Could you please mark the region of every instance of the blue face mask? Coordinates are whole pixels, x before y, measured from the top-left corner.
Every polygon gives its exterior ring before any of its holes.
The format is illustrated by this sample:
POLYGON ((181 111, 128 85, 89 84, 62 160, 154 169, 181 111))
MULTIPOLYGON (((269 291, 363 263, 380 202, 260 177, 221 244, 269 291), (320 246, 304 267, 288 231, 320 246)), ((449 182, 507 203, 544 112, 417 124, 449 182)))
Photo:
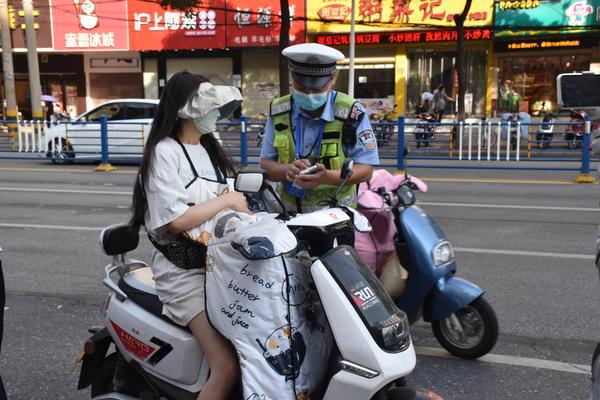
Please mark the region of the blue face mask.
POLYGON ((329 91, 318 93, 307 94, 303 92, 296 90, 292 88, 291 91, 293 98, 294 102, 302 109, 309 111, 314 111, 321 107, 327 102, 329 91))

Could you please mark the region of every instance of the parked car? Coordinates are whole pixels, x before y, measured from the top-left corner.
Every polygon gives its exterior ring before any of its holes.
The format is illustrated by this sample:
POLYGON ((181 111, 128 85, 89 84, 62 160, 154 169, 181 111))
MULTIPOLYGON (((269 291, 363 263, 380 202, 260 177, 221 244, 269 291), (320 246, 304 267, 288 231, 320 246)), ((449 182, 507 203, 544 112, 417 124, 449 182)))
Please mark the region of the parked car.
POLYGON ((158 100, 144 99, 120 99, 106 102, 84 113, 72 120, 54 125, 47 129, 46 134, 48 149, 46 156, 51 158, 54 163, 71 163, 74 159, 99 158, 101 153, 101 135, 100 118, 105 115, 108 120, 108 148, 111 158, 122 158, 139 157, 148 136, 153 118, 158 105, 158 100))

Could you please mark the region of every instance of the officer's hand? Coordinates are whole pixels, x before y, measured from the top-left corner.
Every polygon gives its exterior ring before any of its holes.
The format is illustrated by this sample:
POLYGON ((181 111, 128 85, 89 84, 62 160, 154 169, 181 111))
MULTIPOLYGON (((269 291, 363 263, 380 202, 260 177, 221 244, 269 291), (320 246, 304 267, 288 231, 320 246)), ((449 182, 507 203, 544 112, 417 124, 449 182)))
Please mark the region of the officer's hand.
POLYGON ((291 182, 292 182, 298 177, 298 173, 302 170, 303 170, 311 166, 311 163, 306 159, 302 159, 298 160, 295 160, 292 164, 288 164, 288 168, 286 172, 286 179, 291 182))
POLYGON ((298 175, 297 182, 298 186, 304 189, 312 189, 317 186, 323 183, 326 173, 326 167, 322 164, 318 163, 317 165, 319 169, 316 173, 308 175, 298 175))

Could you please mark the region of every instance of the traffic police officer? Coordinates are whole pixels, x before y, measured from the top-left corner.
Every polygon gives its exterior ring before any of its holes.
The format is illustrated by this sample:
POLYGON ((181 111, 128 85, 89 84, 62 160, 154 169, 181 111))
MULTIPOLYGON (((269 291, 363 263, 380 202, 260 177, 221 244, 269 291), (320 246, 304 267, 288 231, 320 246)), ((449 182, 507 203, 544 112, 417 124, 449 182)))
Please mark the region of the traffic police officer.
POLYGON ((353 175, 338 197, 341 203, 351 205, 356 203, 356 184, 370 179, 374 165, 379 164, 376 138, 365 110, 358 101, 343 93, 332 90, 333 82, 336 72, 336 62, 344 59, 343 54, 338 50, 315 43, 306 43, 288 47, 281 53, 288 58, 292 81, 291 95, 274 99, 271 103, 262 144, 260 165, 273 181, 280 182, 280 196, 290 210, 307 213, 324 207, 323 202, 329 200, 340 181, 340 170, 346 157, 354 160, 353 175), (313 165, 318 166, 314 174, 299 174, 305 169, 313 165))

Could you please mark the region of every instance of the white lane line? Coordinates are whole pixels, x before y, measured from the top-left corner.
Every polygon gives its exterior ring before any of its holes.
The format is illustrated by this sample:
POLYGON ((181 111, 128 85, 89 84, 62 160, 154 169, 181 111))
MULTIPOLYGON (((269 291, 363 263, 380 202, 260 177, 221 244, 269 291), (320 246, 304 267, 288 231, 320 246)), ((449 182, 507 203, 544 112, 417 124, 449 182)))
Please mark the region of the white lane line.
POLYGON ((56 189, 30 188, 8 187, 0 187, 0 191, 30 192, 53 193, 58 193, 81 194, 90 194, 113 195, 122 195, 131 196, 133 192, 111 191, 89 190, 56 189))
MULTIPOLYGON (((507 250, 495 249, 470 248, 454 247, 455 252, 482 254, 506 255, 519 256, 545 257, 556 258, 578 259, 589 260, 595 260, 595 256, 591 255, 586 255, 567 253, 536 252, 530 251, 507 250)), ((101 231, 104 227, 90 227, 72 226, 56 225, 34 224, 4 223, 0 223, 0 227, 15 228, 31 228, 57 230, 91 231, 101 231)))
POLYGON ((82 227, 74 226, 52 225, 28 224, 6 223, 0 223, 0 227, 15 228, 33 228, 40 229, 63 230, 86 231, 100 231, 105 228, 99 227, 82 227))
POLYGON ((498 249, 467 248, 458 247, 453 247, 456 252, 483 254, 507 255, 522 256, 543 257, 556 258, 579 259, 590 260, 595 260, 595 256, 591 255, 587 255, 568 253, 537 252, 533 251, 504 250, 498 249))
MULTIPOLYGON (((569 363, 564 362, 547 360, 505 355, 493 354, 488 354, 475 361, 487 363, 543 369, 578 374, 591 375, 591 367, 588 365, 569 363)), ((456 358, 445 351, 444 349, 435 347, 427 347, 415 346, 415 350, 418 355, 448 358, 456 358)))
MULTIPOLYGON (((420 202, 419 200, 418 205, 431 206, 458 207, 471 208, 514 209, 534 210, 552 211, 569 211, 592 212, 600 212, 600 208, 568 207, 546 206, 509 205, 499 204, 458 203, 436 202, 420 202)), ((132 192, 118 191, 86 190, 62 189, 31 188, 10 187, 0 187, 0 191, 32 192, 51 193, 87 194, 118 195, 132 196, 132 192)))
POLYGON ((492 204, 464 203, 428 202, 418 202, 417 205, 438 206, 452 207, 477 208, 508 209, 514 209, 552 211, 570 211, 593 212, 600 212, 600 208, 567 207, 547 206, 538 206, 516 205, 492 204))

